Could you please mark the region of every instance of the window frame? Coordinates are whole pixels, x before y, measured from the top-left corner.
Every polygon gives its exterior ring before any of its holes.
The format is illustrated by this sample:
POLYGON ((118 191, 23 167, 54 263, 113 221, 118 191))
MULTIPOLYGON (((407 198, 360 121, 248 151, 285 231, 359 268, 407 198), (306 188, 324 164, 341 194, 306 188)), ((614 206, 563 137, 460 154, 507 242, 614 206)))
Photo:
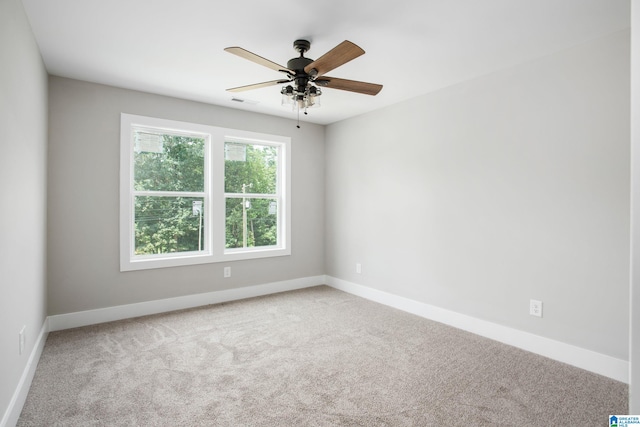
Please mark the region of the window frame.
POLYGON ((121 112, 120 159, 120 271, 129 271, 210 263, 224 262, 291 255, 291 137, 267 134, 130 114, 121 112), (144 255, 135 255, 135 198, 137 192, 147 196, 148 191, 134 191, 134 154, 135 144, 133 136, 134 128, 144 128, 197 137, 205 138, 204 209, 204 251, 144 255), (227 249, 225 236, 226 198, 224 185, 225 173, 225 142, 278 146, 277 187, 276 191, 278 207, 277 212, 278 244, 273 246, 227 249))

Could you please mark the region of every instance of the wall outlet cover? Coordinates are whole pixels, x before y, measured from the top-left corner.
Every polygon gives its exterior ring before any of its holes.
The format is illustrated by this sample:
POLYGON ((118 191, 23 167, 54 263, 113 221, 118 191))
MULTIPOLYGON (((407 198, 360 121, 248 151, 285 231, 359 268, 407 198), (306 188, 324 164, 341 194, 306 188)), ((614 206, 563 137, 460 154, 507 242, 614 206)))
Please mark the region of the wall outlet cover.
POLYGON ((534 300, 530 300, 530 315, 538 317, 542 317, 542 309, 543 305, 542 301, 534 300))
POLYGON ((19 333, 19 355, 22 355, 23 351, 24 353, 25 343, 25 334, 26 326, 27 325, 23 326, 19 333))

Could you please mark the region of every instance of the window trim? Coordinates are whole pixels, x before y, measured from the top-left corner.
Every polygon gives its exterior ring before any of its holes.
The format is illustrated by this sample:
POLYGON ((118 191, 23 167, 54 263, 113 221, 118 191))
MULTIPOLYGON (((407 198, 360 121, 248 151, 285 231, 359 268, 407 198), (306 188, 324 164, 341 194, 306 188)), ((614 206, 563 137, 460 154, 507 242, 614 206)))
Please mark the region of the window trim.
POLYGON ((252 259, 291 255, 291 137, 252 132, 200 124, 121 113, 120 156, 120 271, 128 271, 252 259), (145 127, 201 137, 205 136, 205 209, 208 225, 205 229, 205 251, 138 256, 134 255, 135 240, 135 213, 133 181, 134 173, 134 145, 132 131, 134 127, 145 127), (279 207, 278 212, 278 246, 225 249, 225 211, 224 172, 225 162, 224 148, 225 142, 233 142, 278 146, 278 176, 277 191, 279 207))

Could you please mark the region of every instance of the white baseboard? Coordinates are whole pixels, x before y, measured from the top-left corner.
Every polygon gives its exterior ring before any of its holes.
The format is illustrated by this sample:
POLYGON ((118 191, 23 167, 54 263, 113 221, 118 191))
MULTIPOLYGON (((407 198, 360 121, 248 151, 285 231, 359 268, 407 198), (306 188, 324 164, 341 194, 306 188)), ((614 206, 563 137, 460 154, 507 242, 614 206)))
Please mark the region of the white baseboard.
POLYGON ((529 333, 433 306, 420 302, 381 291, 333 277, 327 275, 326 282, 331 287, 432 320, 445 324, 482 336, 586 370, 629 384, 629 362, 589 350, 529 333))
POLYGON ((15 392, 0 423, 0 427, 12 427, 16 425, 27 397, 38 363, 44 347, 49 330, 47 320, 45 320, 20 379, 15 392))
POLYGON ((123 305, 105 308, 65 314, 49 316, 49 331, 55 331, 124 319, 196 307, 254 297, 305 288, 325 284, 326 276, 321 275, 245 287, 184 296, 166 299, 123 305))

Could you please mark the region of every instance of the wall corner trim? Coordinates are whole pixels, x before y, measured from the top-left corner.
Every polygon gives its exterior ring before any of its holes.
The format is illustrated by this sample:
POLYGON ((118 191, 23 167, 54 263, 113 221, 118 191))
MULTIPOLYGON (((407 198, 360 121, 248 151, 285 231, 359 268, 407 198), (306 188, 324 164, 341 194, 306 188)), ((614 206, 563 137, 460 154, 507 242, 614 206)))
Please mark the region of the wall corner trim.
POLYGON ((333 277, 327 276, 326 281, 327 285, 339 290, 413 314, 451 326, 561 362, 605 376, 624 383, 629 383, 629 362, 590 350, 479 319, 371 288, 333 277))
POLYGON ((103 308, 78 312, 49 316, 49 331, 55 331, 119 320, 185 309, 254 297, 322 285, 326 283, 326 276, 320 275, 250 286, 190 295, 103 308))
POLYGON ((12 427, 16 425, 24 405, 41 356, 49 331, 48 317, 44 322, 31 352, 28 360, 12 398, 6 411, 0 422, 0 427, 12 427))

